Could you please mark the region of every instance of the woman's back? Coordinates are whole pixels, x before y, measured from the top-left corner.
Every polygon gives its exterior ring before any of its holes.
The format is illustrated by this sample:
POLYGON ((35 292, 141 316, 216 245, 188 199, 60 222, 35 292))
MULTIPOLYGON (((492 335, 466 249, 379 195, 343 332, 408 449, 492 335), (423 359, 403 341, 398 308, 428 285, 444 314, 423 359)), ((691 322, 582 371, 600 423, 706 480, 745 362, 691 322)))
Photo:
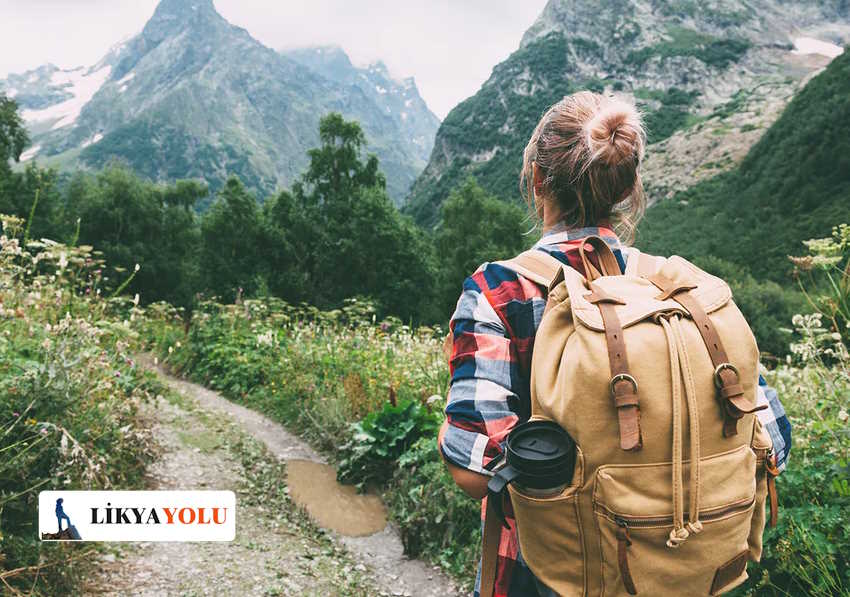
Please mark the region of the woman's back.
MULTIPOLYGON (((442 453, 459 484, 476 497, 481 495, 481 478, 486 485, 487 465, 503 451, 504 441, 512 429, 531 415, 530 376, 535 339, 546 303, 546 287, 523 277, 503 264, 487 262, 466 280, 451 325, 454 338, 450 362, 452 384, 440 444, 442 453)), ((592 94, 579 94, 558 104, 541 120, 525 152, 524 178, 530 205, 544 223, 545 233, 535 247, 585 275, 578 249, 587 236, 601 236, 616 256, 620 271, 624 271, 630 250, 620 240, 608 220, 617 220, 628 235, 644 206, 638 167, 643 151, 643 134, 635 112, 592 94), (583 225, 589 221, 601 223, 592 227, 583 225)), ((529 570, 521 555, 509 500, 506 500, 509 528, 501 529, 494 595, 542 595, 551 593, 529 570)))

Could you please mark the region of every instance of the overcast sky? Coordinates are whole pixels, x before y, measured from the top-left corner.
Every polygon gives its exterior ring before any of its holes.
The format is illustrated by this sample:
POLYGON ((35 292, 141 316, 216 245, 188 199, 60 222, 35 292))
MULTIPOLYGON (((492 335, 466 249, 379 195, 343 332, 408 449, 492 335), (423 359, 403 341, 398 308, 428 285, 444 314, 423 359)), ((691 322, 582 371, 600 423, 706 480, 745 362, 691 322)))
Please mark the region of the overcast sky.
MULTIPOLYGON (((431 109, 441 118, 460 101, 473 94, 488 77, 492 68, 518 47, 522 35, 543 9, 546 0, 305 0, 215 0, 215 6, 224 17, 247 30, 264 44, 277 49, 309 45, 338 44, 346 50, 357 65, 381 58, 396 77, 414 76, 421 93, 431 109)), ((158 0, 0 0, 0 79, 12 72, 22 72, 50 61, 63 68, 94 64, 114 44, 139 32, 154 10, 158 0)))

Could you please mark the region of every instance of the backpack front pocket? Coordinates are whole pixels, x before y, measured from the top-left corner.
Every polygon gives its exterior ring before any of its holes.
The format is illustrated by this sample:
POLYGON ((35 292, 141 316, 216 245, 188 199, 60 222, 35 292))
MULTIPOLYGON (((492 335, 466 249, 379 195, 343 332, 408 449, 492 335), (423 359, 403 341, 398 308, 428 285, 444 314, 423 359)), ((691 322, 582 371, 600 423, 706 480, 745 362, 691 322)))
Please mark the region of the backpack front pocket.
MULTIPOLYGON (((755 480, 756 456, 748 445, 733 451, 701 459, 700 472, 702 478, 698 528, 675 548, 668 545, 674 522, 672 508, 672 463, 603 466, 598 470, 594 485, 593 506, 601 538, 603 594, 608 596, 630 594, 653 595, 667 594, 716 595, 729 590, 747 579, 748 541, 756 494, 755 480)), ((691 473, 686 461, 685 474, 691 473)))
POLYGON ((515 488, 510 486, 510 494, 518 532, 518 538, 523 558, 539 580, 561 595, 580 595, 584 593, 584 563, 582 537, 578 514, 577 487, 568 488, 561 495, 550 498, 538 498, 525 495, 515 488))
POLYGON ((533 497, 512 486, 508 486, 516 523, 520 547, 523 558, 538 579, 559 595, 567 596, 582 595, 586 593, 585 580, 583 538, 579 515, 579 492, 584 476, 584 462, 581 449, 576 447, 576 463, 572 483, 559 495, 552 497, 533 497))

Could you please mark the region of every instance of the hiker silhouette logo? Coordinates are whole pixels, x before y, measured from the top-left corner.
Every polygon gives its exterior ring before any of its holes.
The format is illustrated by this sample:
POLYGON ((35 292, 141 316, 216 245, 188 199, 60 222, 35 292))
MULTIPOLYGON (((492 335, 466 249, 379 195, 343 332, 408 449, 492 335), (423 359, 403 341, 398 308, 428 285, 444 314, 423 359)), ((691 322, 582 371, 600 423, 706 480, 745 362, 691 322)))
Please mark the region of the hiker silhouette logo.
POLYGON ((42 532, 41 540, 81 540, 81 537, 76 527, 72 523, 70 517, 65 513, 64 497, 58 497, 55 503, 55 512, 57 521, 58 529, 56 533, 42 532), (64 520, 67 525, 63 531, 62 524, 64 520))

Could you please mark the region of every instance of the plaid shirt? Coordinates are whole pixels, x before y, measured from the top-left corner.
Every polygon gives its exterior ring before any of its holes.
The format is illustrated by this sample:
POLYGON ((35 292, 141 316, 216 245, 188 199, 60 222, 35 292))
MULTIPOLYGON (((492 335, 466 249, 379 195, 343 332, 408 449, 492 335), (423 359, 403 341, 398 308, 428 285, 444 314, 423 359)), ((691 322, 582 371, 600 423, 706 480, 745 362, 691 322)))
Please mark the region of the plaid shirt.
MULTIPOLYGON (((441 449, 445 458, 457 466, 489 475, 483 466, 502 452, 503 443, 511 430, 530 416, 530 371, 534 338, 545 307, 545 289, 506 268, 494 263, 485 263, 463 283, 463 291, 450 324, 454 338, 450 361, 451 383, 446 413, 449 424, 442 439, 441 449)), ((509 529, 502 528, 494 597, 524 597, 554 594, 537 580, 522 559, 510 504, 506 503, 509 529)), ((543 236, 534 248, 546 252, 583 274, 584 270, 577 250, 582 239, 590 235, 599 235, 610 245, 624 272, 628 252, 611 229, 604 226, 570 230, 557 230, 543 236)), ((760 378, 758 400, 771 406, 758 414, 772 438, 779 468, 783 469, 791 443, 789 422, 775 391, 760 378)), ((474 594, 479 595, 480 566, 474 594)), ((482 518, 486 508, 486 497, 482 504, 482 518)))

